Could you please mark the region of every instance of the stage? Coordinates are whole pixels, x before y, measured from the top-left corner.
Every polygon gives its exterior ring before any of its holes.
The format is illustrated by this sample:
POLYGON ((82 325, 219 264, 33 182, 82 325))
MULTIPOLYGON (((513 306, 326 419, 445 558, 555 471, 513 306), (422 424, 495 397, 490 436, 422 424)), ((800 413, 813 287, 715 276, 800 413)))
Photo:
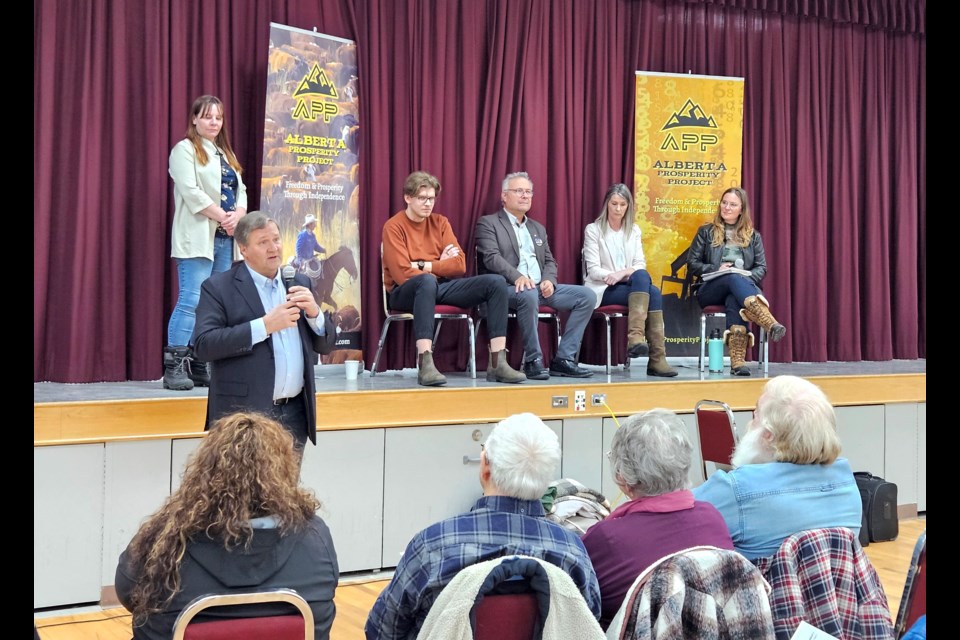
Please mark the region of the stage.
MULTIPOLYGON (((619 366, 606 376, 603 366, 588 365, 595 375, 585 379, 561 378, 510 385, 486 382, 483 369, 474 380, 466 372, 444 372, 448 379, 447 386, 428 388, 417 385, 415 370, 389 371, 372 376, 365 370, 357 381, 345 381, 342 364, 316 367, 318 431, 403 426, 482 423, 495 422, 512 413, 530 411, 546 419, 627 414, 662 406, 685 414, 691 412, 696 401, 706 398, 723 400, 736 410, 752 409, 766 379, 778 375, 795 375, 809 378, 822 387, 835 406, 864 405, 903 402, 925 402, 926 359, 870 362, 770 363, 766 377, 751 363, 752 377, 731 377, 728 366, 723 373, 699 372, 695 358, 670 360, 680 374, 674 378, 647 377, 645 358, 639 358, 626 370, 619 366), (584 390, 587 404, 582 412, 575 409, 575 392, 584 390), (555 406, 560 398, 567 406, 555 406)), ((43 382, 34 384, 35 446, 190 436, 202 433, 206 404, 206 388, 178 391, 163 390, 161 380, 111 383, 69 384, 43 382)))

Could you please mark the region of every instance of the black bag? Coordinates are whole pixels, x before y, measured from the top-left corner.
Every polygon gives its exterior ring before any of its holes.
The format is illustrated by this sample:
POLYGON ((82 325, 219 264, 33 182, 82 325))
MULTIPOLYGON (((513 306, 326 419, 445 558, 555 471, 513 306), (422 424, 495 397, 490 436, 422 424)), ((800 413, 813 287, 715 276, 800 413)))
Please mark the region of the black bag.
MULTIPOLYGON (((897 485, 887 481, 868 472, 855 472, 854 474, 862 499, 864 525, 867 529, 870 542, 879 542, 895 540, 898 536, 899 528, 897 509, 897 485)), ((864 533, 861 529, 861 540, 864 533)))

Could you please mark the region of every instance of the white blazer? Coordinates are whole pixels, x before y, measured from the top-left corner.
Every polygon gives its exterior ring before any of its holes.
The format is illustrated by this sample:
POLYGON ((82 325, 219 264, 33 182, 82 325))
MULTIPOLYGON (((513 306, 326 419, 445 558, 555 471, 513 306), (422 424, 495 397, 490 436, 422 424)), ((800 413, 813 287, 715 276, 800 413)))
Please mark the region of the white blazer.
MULTIPOLYGON (((171 258, 193 258, 200 257, 214 260, 214 236, 218 223, 200 212, 215 203, 220 203, 222 174, 216 146, 205 138, 201 140, 209 158, 206 165, 198 164, 195 150, 191 141, 186 138, 176 144, 170 152, 168 171, 174 182, 174 200, 175 208, 171 239, 171 258)), ((247 209, 246 187, 238 173, 238 188, 236 196, 236 208, 247 209)), ((239 255, 235 242, 233 258, 238 259, 239 255)))
MULTIPOLYGON (((596 304, 595 308, 600 306, 603 294, 608 285, 604 281, 605 277, 616 270, 610 249, 607 244, 598 224, 594 222, 586 225, 583 249, 583 284, 596 293, 596 304)), ((629 241, 625 242, 625 254, 627 267, 633 271, 645 269, 646 265, 641 240, 641 232, 639 226, 634 223, 632 232, 629 241)))

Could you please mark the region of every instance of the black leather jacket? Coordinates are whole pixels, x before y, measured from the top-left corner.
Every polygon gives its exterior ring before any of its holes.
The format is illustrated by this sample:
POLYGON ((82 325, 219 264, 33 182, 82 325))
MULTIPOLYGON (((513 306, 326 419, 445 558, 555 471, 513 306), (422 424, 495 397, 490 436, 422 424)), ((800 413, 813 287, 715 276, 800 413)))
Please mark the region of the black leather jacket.
MULTIPOLYGON (((699 227, 688 251, 687 262, 688 275, 696 276, 695 288, 699 287, 699 279, 703 274, 719 270, 724 246, 712 247, 713 225, 709 223, 699 227)), ((751 278, 758 287, 766 274, 767 268, 763 243, 760 233, 754 230, 750 244, 742 248, 744 264, 743 268, 752 272, 751 278)))

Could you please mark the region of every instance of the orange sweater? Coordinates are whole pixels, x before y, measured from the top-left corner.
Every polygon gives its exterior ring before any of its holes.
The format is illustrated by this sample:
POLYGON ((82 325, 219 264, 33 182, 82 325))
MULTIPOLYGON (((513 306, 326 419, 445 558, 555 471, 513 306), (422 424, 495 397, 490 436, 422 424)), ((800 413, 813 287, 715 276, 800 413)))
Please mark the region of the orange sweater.
POLYGON ((466 266, 464 253, 455 236, 447 219, 442 215, 433 212, 426 220, 416 224, 408 218, 403 209, 390 218, 384 225, 382 234, 383 254, 382 259, 383 281, 387 291, 392 291, 395 286, 401 285, 411 278, 423 274, 416 266, 411 267, 411 263, 421 260, 432 263, 432 275, 442 278, 456 278, 465 275, 466 266), (440 261, 439 257, 448 244, 453 244, 460 250, 458 256, 440 261))

